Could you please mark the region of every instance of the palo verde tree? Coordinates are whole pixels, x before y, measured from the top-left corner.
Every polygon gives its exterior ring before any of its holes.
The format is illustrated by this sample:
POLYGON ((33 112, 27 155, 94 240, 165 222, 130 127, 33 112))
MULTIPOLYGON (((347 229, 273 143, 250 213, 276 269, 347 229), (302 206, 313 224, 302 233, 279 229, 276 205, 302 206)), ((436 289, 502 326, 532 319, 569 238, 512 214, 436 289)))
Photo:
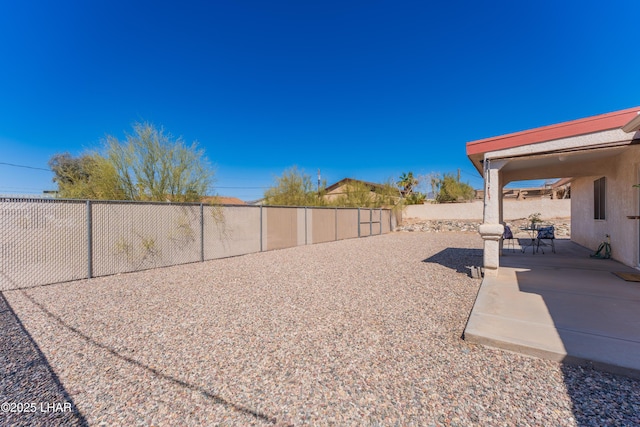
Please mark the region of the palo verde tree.
POLYGON ((134 132, 123 141, 109 135, 104 140, 103 152, 86 154, 73 158, 69 153, 57 154, 48 162, 55 175, 54 180, 58 185, 59 196, 67 198, 76 198, 116 200, 173 201, 179 202, 198 201, 208 193, 213 177, 213 172, 203 151, 198 149, 196 141, 187 147, 182 138, 175 138, 149 123, 134 123, 134 132))
POLYGON ((295 166, 283 171, 282 176, 275 178, 274 185, 266 190, 264 194, 264 202, 268 205, 293 206, 315 206, 324 204, 322 199, 315 190, 310 176, 306 174, 295 166))
POLYGON ((392 180, 383 184, 370 184, 362 181, 352 180, 343 185, 342 194, 327 203, 332 206, 343 207, 359 207, 372 208, 381 207, 392 208, 399 207, 402 202, 399 191, 395 184, 392 180))
POLYGON ((375 194, 370 187, 370 186, 363 182, 359 181, 352 181, 346 183, 343 188, 343 194, 339 195, 331 204, 335 206, 344 207, 372 207, 376 204, 377 198, 375 194))
POLYGON ((472 200, 476 194, 473 189, 469 184, 460 182, 453 174, 445 174, 439 183, 439 191, 436 200, 438 203, 449 202, 460 202, 472 200))
POLYGON ((132 200, 175 201, 182 202, 199 201, 209 190, 212 183, 213 174, 203 150, 199 149, 196 141, 187 146, 181 137, 176 138, 151 124, 147 123, 134 123, 134 133, 126 136, 125 142, 108 135, 105 141, 105 156, 117 172, 121 186, 126 198, 132 200))

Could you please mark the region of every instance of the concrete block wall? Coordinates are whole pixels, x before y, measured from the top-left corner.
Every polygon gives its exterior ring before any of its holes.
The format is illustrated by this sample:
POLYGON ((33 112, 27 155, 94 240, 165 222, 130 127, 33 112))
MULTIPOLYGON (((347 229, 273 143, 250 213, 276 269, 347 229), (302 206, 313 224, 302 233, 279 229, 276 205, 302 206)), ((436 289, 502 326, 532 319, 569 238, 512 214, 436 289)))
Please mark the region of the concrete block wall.
MULTIPOLYGON (((449 219, 454 220, 483 220, 484 201, 473 201, 468 203, 453 203, 412 205, 406 206, 403 210, 402 217, 429 220, 449 219)), ((571 215, 571 199, 534 199, 518 201, 508 199, 503 201, 503 219, 506 221, 529 217, 530 214, 540 212, 543 219, 560 218, 569 218, 571 215)))

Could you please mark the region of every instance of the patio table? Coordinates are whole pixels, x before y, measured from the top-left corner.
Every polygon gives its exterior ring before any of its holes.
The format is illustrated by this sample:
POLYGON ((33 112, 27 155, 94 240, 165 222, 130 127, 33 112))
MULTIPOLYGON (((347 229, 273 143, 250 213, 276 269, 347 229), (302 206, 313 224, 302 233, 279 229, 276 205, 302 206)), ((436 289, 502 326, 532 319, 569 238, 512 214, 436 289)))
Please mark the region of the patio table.
POLYGON ((521 227, 520 230, 527 232, 530 236, 530 242, 526 245, 524 245, 521 249, 523 253, 526 253, 526 249, 530 247, 532 248, 532 254, 536 254, 536 249, 535 245, 537 238, 538 228, 532 227, 521 227))

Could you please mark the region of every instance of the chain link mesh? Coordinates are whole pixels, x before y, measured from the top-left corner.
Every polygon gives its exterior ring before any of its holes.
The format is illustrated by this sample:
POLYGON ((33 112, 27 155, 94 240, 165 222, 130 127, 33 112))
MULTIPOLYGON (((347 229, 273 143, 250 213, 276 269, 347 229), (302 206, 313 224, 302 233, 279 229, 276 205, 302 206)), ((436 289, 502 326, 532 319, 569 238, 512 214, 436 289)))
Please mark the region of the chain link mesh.
POLYGON ((0 291, 181 264, 239 255, 268 250, 356 237, 373 235, 391 230, 391 214, 389 210, 369 209, 293 208, 249 206, 215 206, 195 204, 176 204, 143 202, 79 201, 75 200, 0 198, 0 291))
POLYGON ((93 228, 93 275, 97 276, 155 268, 200 261, 201 242, 200 215, 200 207, 193 205, 173 205, 94 202, 92 208, 93 228))
POLYGON ((0 203, 0 228, 1 232, 0 251, 0 290, 5 290, 84 278, 88 275, 87 259, 88 255, 87 214, 86 202, 78 201, 63 201, 20 199, 3 199, 0 203))

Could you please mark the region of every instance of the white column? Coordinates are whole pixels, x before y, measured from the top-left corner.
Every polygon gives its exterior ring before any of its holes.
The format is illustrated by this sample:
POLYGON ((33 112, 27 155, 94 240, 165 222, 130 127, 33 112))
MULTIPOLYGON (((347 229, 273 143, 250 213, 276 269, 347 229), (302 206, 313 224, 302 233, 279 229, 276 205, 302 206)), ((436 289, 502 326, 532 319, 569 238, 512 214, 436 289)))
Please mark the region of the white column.
POLYGON ((497 276, 498 272, 501 240, 505 226, 501 223, 502 187, 501 182, 500 169, 506 165, 507 161, 503 160, 492 161, 489 159, 485 158, 484 163, 484 217, 483 224, 480 225, 479 231, 484 241, 483 259, 485 276, 497 276))

